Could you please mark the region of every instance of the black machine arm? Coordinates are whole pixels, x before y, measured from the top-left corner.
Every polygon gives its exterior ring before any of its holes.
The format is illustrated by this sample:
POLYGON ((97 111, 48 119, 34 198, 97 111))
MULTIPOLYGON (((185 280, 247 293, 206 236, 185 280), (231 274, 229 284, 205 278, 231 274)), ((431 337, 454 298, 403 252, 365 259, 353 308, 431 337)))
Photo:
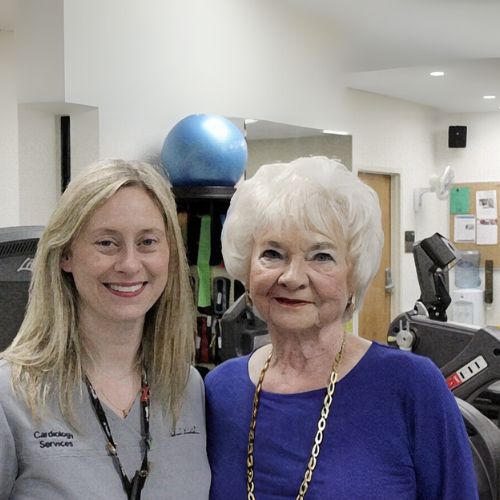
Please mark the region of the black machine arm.
POLYGON ((451 302, 447 284, 447 272, 450 265, 458 260, 458 252, 448 240, 438 233, 415 244, 413 248, 413 252, 417 275, 421 291, 419 302, 424 305, 430 318, 439 321, 447 321, 446 310, 451 302))
POLYGON ((449 241, 438 233, 414 245, 413 250, 421 292, 421 296, 414 309, 398 316, 390 325, 388 335, 388 343, 404 350, 409 350, 432 359, 441 370, 450 388, 457 397, 472 402, 493 383, 500 380, 500 330, 492 327, 481 328, 470 325, 446 322, 446 309, 450 302, 444 272, 453 261, 458 260, 458 252, 449 241))

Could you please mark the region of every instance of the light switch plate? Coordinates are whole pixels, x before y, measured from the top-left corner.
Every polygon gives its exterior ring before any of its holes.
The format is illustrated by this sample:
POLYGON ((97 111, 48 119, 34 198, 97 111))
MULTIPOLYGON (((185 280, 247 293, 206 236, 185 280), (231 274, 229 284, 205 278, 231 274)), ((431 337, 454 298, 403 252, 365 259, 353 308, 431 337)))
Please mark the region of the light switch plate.
POLYGON ((412 253, 413 251, 413 246, 415 242, 415 232, 413 231, 405 231, 405 253, 412 253))

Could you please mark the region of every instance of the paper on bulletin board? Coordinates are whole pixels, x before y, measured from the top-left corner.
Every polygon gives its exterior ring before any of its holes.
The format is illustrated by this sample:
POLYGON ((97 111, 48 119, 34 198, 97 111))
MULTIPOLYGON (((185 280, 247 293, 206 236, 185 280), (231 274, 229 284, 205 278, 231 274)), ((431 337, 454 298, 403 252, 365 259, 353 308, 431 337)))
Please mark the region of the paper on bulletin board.
POLYGON ((497 201, 496 190, 476 191, 476 215, 477 219, 476 226, 476 243, 479 245, 496 245, 498 241, 498 228, 497 201))
POLYGON ((476 215, 478 219, 497 219, 497 207, 496 190, 489 190, 485 191, 476 191, 476 215))
POLYGON ((476 238, 476 223, 475 216, 469 214, 467 215, 456 215, 454 221, 454 242, 475 242, 476 238))
POLYGON ((476 240, 477 245, 496 245, 498 241, 498 219, 477 219, 476 240))
POLYGON ((468 214, 470 211, 470 187, 453 187, 450 192, 450 214, 468 214))

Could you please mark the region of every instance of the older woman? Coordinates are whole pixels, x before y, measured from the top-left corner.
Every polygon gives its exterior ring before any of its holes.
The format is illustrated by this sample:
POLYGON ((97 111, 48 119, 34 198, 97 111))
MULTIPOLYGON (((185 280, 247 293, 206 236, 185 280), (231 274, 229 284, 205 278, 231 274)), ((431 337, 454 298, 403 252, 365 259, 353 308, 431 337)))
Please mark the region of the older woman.
POLYGON ((299 498, 347 500, 359 499, 438 500, 474 499, 477 495, 470 448, 460 412, 438 369, 429 360, 362 339, 345 331, 344 325, 361 305, 365 292, 377 269, 383 241, 378 200, 375 193, 336 161, 316 157, 299 159, 291 163, 262 166, 252 178, 240 184, 232 200, 222 234, 224 262, 233 277, 244 282, 255 310, 267 323, 272 343, 245 357, 232 359, 213 370, 206 378, 207 401, 208 449, 212 472, 211 498, 217 500, 299 498))
POLYGON ((15 340, 0 356, 0 499, 165 499, 207 499, 210 473, 206 455, 203 384, 199 375, 190 365, 193 354, 193 311, 187 266, 173 197, 168 183, 158 170, 147 164, 112 160, 94 164, 69 185, 47 225, 38 245, 26 317, 15 340))

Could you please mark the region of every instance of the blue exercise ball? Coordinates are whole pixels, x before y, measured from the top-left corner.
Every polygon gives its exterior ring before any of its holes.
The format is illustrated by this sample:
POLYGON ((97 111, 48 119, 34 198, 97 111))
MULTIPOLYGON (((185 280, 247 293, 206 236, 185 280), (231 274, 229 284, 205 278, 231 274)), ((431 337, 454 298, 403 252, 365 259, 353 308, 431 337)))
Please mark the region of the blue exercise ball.
POLYGON ((248 156, 246 140, 239 128, 226 118, 212 114, 198 114, 188 116, 177 123, 168 134, 164 141, 161 153, 161 162, 163 167, 167 172, 173 186, 234 186, 243 174, 248 156))

